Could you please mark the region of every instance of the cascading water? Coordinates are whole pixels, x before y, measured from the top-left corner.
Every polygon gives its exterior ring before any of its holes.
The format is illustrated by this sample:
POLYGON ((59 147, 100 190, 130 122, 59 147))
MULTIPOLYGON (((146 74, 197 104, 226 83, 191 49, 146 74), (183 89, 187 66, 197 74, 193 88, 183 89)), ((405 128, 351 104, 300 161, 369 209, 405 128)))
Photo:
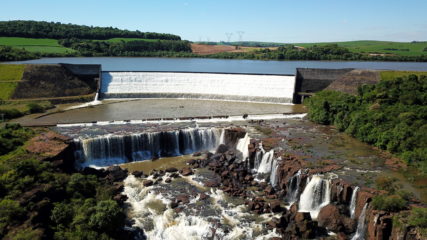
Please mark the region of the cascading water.
POLYGON ((215 150, 220 142, 222 130, 214 128, 192 128, 174 131, 164 132, 152 132, 128 135, 107 135, 86 139, 75 139, 76 152, 75 150, 76 164, 76 168, 93 167, 104 167, 125 162, 146 160, 161 157, 169 157, 190 154, 198 151, 211 150, 215 150))
MULTIPOLYGON (((274 155, 274 151, 273 149, 271 150, 263 153, 262 159, 257 170, 258 173, 270 173, 272 169, 273 159, 274 155)), ((264 151, 263 148, 262 151, 264 151)))
POLYGON ((237 74, 188 73, 170 72, 103 72, 102 77, 101 94, 103 98, 189 98, 220 99, 250 101, 290 103, 293 97, 295 81, 295 76, 267 75, 237 74))
POLYGON ((355 212, 357 196, 357 191, 358 193, 359 188, 357 185, 353 190, 351 199, 349 208, 350 212, 350 215, 353 220, 355 216, 354 217, 355 212))
POLYGON ((368 206, 368 204, 367 202, 364 206, 362 211, 358 219, 358 223, 356 232, 354 236, 353 236, 351 240, 363 240, 365 239, 366 227, 365 220, 366 214, 366 210, 368 206))
POLYGON ((250 143, 250 139, 248 134, 246 133, 244 137, 238 140, 236 147, 236 150, 240 151, 242 154, 242 160, 245 161, 246 161, 249 155, 249 151, 248 146, 250 143))
POLYGON ((302 174, 301 168, 296 174, 289 179, 288 186, 288 192, 287 190, 286 200, 289 204, 290 205, 298 200, 299 191, 301 182, 301 172, 302 174))
POLYGON ((313 175, 301 195, 299 203, 299 212, 310 212, 310 214, 313 219, 317 219, 318 214, 321 208, 329 204, 330 200, 330 179, 324 179, 324 177, 320 175, 313 175))
POLYGON ((270 178, 270 183, 274 188, 276 187, 278 183, 278 179, 277 172, 279 165, 280 160, 281 162, 281 157, 274 159, 273 160, 271 171, 270 178))

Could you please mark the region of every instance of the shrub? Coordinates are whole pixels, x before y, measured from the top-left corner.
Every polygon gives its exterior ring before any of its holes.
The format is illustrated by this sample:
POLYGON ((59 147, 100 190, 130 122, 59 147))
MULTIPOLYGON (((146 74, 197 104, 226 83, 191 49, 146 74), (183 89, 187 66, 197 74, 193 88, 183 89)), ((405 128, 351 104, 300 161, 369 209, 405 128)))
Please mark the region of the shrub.
POLYGON ((96 190, 98 183, 95 175, 83 175, 79 173, 76 173, 71 176, 67 186, 67 191, 69 194, 74 196, 74 198, 88 197, 92 197, 96 195, 96 190))
POLYGON ((28 109, 29 107, 29 111, 31 114, 36 113, 41 113, 45 111, 45 109, 40 105, 36 103, 30 103, 28 104, 27 105, 28 109))
POLYGON ((12 224, 16 223, 24 214, 25 213, 23 209, 22 209, 17 201, 6 199, 4 199, 0 201, 0 236, 2 235, 5 230, 6 226, 12 224))
POLYGON ((95 208, 95 213, 91 215, 90 220, 90 225, 99 230, 103 232, 115 232, 115 226, 119 226, 125 217, 122 212, 119 206, 116 201, 110 200, 106 200, 98 202, 95 208))
POLYGON ((409 217, 409 224, 413 226, 425 228, 427 228, 427 208, 413 208, 409 217))
POLYGON ((407 201, 400 196, 398 195, 382 195, 380 196, 376 196, 374 197, 372 202, 373 206, 373 208, 377 210, 381 210, 393 212, 399 211, 405 209, 407 202, 407 201))

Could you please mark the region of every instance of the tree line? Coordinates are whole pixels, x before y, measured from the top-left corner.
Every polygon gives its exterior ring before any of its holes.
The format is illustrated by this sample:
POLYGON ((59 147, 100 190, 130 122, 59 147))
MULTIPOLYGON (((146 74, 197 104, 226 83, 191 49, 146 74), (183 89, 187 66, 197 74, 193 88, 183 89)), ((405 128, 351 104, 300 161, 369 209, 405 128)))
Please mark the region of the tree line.
POLYGON ((422 76, 411 75, 404 77, 398 77, 392 80, 383 80, 375 85, 364 85, 360 87, 356 96, 334 91, 321 91, 307 101, 308 109, 309 107, 308 117, 314 122, 327 125, 332 124, 336 126, 340 131, 343 131, 357 138, 362 141, 395 154, 400 157, 410 165, 417 166, 425 175, 427 172, 427 76, 422 76))
POLYGON ((316 45, 305 48, 298 48, 292 45, 281 46, 276 50, 264 49, 248 52, 240 52, 236 53, 232 52, 226 52, 209 55, 207 57, 229 59, 243 59, 266 60, 327 60, 350 61, 410 61, 427 62, 427 55, 415 56, 380 55, 371 55, 351 52, 348 48, 343 47, 333 44, 320 46, 316 45))
POLYGON ((148 52, 186 52, 191 53, 191 44, 187 41, 174 41, 168 40, 146 41, 142 40, 130 41, 121 41, 115 42, 103 41, 83 40, 72 38, 74 39, 68 39, 60 40, 59 43, 64 46, 78 51, 81 55, 86 56, 139 56, 144 55, 148 52))
POLYGON ((16 37, 39 38, 68 39, 68 38, 89 39, 99 39, 122 38, 138 38, 151 39, 174 40, 181 40, 180 36, 171 34, 147 32, 124 30, 111 27, 98 27, 70 24, 64 24, 57 22, 33 21, 26 21, 19 20, 15 21, 0 21, 0 36, 7 37, 16 37))

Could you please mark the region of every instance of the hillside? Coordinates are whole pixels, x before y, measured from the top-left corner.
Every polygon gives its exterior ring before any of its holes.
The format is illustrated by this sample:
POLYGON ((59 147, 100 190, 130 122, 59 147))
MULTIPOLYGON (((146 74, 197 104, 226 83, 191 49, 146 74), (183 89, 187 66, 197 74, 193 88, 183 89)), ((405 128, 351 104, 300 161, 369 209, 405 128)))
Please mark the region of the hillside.
POLYGON ((44 57, 101 56, 177 56, 179 52, 192 53, 189 41, 182 41, 181 37, 172 34, 134 31, 125 30, 109 27, 92 27, 80 25, 35 21, 0 21, 0 61, 14 61, 44 57))
POLYGON ((336 42, 314 43, 295 43, 292 45, 303 47, 311 47, 315 45, 320 46, 328 45, 332 44, 336 44, 341 47, 345 47, 354 53, 380 54, 384 54, 404 56, 412 56, 427 55, 427 41, 419 42, 402 42, 380 41, 350 41, 346 42, 336 42))

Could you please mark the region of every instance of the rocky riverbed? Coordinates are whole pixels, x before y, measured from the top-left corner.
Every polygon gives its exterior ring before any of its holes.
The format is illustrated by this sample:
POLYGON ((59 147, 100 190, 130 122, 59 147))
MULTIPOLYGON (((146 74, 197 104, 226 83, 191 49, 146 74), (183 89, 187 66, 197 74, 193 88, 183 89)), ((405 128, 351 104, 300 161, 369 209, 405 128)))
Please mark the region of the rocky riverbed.
MULTIPOLYGON (((406 212, 392 213, 374 210, 371 203, 373 197, 384 193, 373 188, 375 178, 379 175, 398 176, 399 183, 414 194, 411 204, 421 207, 426 195, 418 179, 412 182, 394 170, 403 166, 397 159, 338 132, 333 128, 316 125, 300 119, 265 120, 215 124, 215 127, 225 128, 224 139, 214 153, 203 152, 183 157, 168 158, 122 165, 130 171, 116 169, 121 175, 125 176, 122 195, 116 197, 128 210, 131 226, 136 229, 142 229, 148 239, 218 239, 299 239, 304 238, 373 239, 423 239, 416 228, 399 228, 393 224, 392 218, 406 212)), ((213 127, 212 123, 205 123, 206 127, 213 127)))

